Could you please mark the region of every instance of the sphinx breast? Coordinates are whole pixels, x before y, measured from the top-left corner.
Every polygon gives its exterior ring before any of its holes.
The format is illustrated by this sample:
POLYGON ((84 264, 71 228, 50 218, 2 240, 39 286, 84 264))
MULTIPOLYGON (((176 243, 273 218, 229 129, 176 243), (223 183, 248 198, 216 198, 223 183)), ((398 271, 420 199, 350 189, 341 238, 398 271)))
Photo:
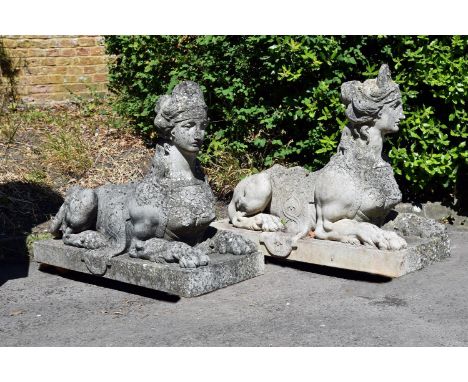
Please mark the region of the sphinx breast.
POLYGON ((204 183, 196 184, 182 186, 172 189, 170 193, 170 199, 168 205, 168 218, 165 237, 168 239, 184 241, 190 244, 198 241, 210 224, 215 218, 214 198, 211 190, 208 184, 204 183))
POLYGON ((393 171, 390 165, 385 165, 373 169, 366 173, 365 179, 363 183, 362 198, 360 209, 367 217, 378 217, 386 215, 388 211, 401 201, 402 195, 394 176, 393 171))

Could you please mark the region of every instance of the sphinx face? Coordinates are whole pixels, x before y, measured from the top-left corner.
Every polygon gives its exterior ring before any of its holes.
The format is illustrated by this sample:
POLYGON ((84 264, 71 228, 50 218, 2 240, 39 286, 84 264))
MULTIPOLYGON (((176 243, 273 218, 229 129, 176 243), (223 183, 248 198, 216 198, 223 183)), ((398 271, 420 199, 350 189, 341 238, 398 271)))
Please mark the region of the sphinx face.
POLYGON ((405 115, 403 113, 402 105, 400 101, 394 103, 389 105, 384 105, 379 114, 379 117, 375 120, 374 127, 376 128, 385 134, 398 132, 399 128, 399 122, 404 119, 405 119, 405 115))
POLYGON ((172 138, 172 142, 180 151, 188 153, 198 153, 203 143, 205 135, 205 130, 208 122, 206 118, 193 118, 173 123, 174 127, 171 133, 172 138))

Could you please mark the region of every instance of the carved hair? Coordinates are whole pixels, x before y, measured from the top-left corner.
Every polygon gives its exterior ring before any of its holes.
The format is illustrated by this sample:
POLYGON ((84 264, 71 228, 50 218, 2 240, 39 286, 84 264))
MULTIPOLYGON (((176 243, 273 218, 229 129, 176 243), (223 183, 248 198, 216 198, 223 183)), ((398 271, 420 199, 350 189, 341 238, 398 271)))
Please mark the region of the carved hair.
POLYGON ((380 67, 379 73, 376 79, 369 79, 362 83, 359 81, 350 81, 343 84, 341 88, 341 97, 342 101, 346 107, 346 115, 349 122, 342 131, 341 138, 338 148, 338 153, 346 155, 349 166, 354 166, 358 163, 364 164, 366 159, 375 160, 374 155, 371 151, 361 149, 356 144, 356 140, 359 139, 363 142, 369 142, 369 128, 379 116, 379 114, 385 104, 392 104, 402 99, 398 85, 392 81, 389 66, 385 64, 380 67))
POLYGON ((154 124, 160 137, 164 139, 169 139, 172 130, 174 126, 174 122, 181 121, 193 118, 207 118, 207 106, 204 100, 202 92, 198 84, 192 81, 184 81, 177 85, 173 90, 171 95, 162 95, 158 100, 155 107, 156 116, 154 120, 154 124))
POLYGON ((361 126, 371 124, 378 116, 380 111, 384 105, 393 103, 401 99, 400 91, 398 86, 391 78, 391 74, 388 65, 385 64, 380 67, 379 73, 376 79, 369 79, 362 83, 359 81, 351 81, 344 83, 341 87, 341 97, 342 101, 346 107, 346 115, 350 123, 350 128, 360 128, 361 126))

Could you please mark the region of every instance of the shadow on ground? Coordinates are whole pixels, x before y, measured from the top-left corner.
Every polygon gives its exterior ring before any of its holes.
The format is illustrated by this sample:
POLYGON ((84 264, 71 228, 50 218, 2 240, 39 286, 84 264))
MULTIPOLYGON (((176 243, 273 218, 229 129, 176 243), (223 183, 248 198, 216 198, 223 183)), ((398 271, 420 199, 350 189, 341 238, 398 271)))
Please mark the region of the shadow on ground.
POLYGON ((299 262, 290 260, 278 259, 269 256, 265 258, 265 263, 269 263, 302 271, 328 276, 351 280, 361 281, 373 283, 385 283, 390 281, 393 279, 388 277, 379 275, 356 271, 336 268, 313 264, 299 262))
POLYGON ((457 172, 456 189, 455 193, 457 200, 457 205, 458 213, 465 216, 468 216, 468 164, 464 163, 460 164, 457 172))
POLYGON ((67 279, 79 282, 93 285, 106 288, 114 289, 123 292, 138 295, 140 296, 158 300, 175 303, 179 301, 181 297, 163 292, 121 282, 104 278, 94 275, 82 273, 45 264, 40 264, 39 270, 51 274, 58 275, 67 279))
POLYGON ((28 273, 29 263, 25 262, 19 262, 15 263, 9 262, 0 262, 0 288, 4 284, 9 280, 27 277, 28 273))
POLYGON ((28 237, 38 225, 46 223, 54 213, 56 213, 63 201, 62 196, 47 186, 36 183, 14 182, 0 184, 0 285, 11 279, 25 277, 28 275, 29 262, 30 259, 28 249, 28 237))

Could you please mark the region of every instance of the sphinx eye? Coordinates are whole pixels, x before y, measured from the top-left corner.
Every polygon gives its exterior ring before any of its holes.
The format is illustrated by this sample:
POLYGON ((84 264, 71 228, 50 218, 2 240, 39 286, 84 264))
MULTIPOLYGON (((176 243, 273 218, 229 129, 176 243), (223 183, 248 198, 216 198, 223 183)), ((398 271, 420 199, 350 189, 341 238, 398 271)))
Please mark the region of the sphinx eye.
POLYGON ((182 127, 186 128, 190 128, 194 126, 196 124, 193 122, 187 122, 183 124, 182 123, 182 127))

